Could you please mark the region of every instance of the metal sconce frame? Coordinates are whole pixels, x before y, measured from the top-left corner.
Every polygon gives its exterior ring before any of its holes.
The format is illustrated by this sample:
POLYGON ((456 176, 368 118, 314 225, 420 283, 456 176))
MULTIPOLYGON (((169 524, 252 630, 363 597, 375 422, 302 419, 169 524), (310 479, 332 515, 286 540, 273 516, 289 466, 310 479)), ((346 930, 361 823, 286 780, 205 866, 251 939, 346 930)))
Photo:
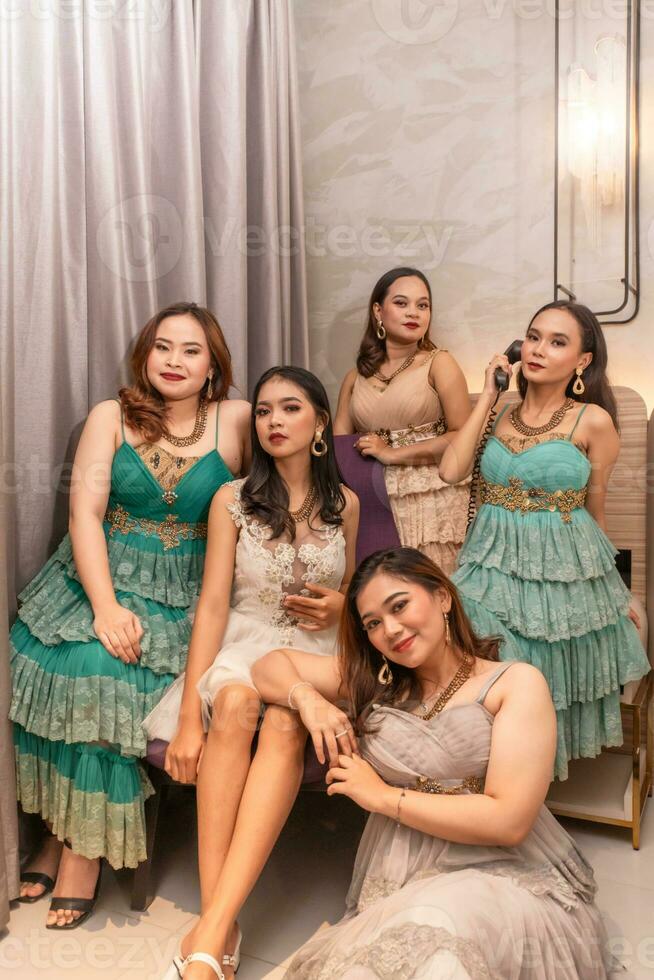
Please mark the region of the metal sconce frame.
MULTIPOLYGON (((627 0, 626 33, 626 129, 625 152, 624 233, 624 273, 620 280, 624 288, 622 303, 613 309, 594 311, 598 317, 616 317, 625 311, 633 298, 633 307, 629 314, 620 319, 616 318, 604 321, 608 324, 624 324, 633 320, 639 311, 640 299, 639 184, 639 124, 640 108, 639 104, 640 46, 640 0, 627 0)), ((559 263, 559 210, 560 92, 560 31, 561 17, 560 0, 555 0, 555 106, 554 217, 554 299, 558 300, 562 295, 573 301, 577 299, 576 294, 560 282, 559 263)))

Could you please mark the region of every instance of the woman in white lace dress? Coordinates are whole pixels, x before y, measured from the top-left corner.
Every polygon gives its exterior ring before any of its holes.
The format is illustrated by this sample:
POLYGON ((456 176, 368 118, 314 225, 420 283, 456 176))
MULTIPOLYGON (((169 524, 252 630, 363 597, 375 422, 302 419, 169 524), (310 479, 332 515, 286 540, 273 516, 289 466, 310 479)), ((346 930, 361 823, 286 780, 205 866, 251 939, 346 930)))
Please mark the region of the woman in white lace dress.
MULTIPOLYGON (((210 951, 210 941, 204 941, 203 922, 229 881, 237 881, 243 901, 253 886, 290 811, 302 778, 306 732, 288 724, 290 712, 278 707, 269 712, 260 730, 256 755, 251 763, 251 744, 259 723, 261 704, 249 672, 255 661, 276 646, 295 647, 321 654, 334 654, 337 623, 353 568, 359 501, 340 481, 334 450, 328 398, 318 378, 299 367, 275 367, 263 374, 254 391, 252 430, 253 462, 249 478, 232 482, 215 495, 209 515, 207 554, 202 589, 195 617, 185 678, 180 678, 144 722, 149 737, 170 740, 165 769, 178 781, 197 782, 202 917, 179 952, 210 951), (258 818, 262 812, 268 817, 263 831, 258 818)), ((227 978, 237 964, 240 933, 234 922, 221 964, 227 978)), ((202 976, 207 964, 193 961, 186 966, 178 965, 187 977, 202 976)))

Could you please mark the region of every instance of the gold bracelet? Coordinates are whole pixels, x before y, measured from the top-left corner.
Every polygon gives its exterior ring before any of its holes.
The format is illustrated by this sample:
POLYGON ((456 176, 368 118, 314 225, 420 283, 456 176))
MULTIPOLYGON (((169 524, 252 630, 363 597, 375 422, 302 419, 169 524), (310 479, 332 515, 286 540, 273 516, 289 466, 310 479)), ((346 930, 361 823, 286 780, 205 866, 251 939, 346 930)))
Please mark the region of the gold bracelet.
POLYGON ((401 806, 402 802, 406 795, 406 789, 402 788, 398 801, 397 806, 396 821, 398 825, 401 825, 401 806))

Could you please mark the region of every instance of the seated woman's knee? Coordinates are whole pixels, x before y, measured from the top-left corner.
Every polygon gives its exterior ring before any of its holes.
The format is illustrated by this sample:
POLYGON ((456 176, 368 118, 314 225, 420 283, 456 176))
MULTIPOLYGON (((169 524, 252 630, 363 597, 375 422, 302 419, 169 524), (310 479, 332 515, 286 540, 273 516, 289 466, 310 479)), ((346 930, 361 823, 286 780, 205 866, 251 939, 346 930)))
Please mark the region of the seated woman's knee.
POLYGON ((259 737, 259 745, 274 747, 276 751, 292 754, 303 754, 308 732, 299 720, 295 712, 280 706, 272 705, 267 707, 259 737))
POLYGON ((211 732, 229 733, 236 736, 240 733, 251 737, 256 729, 260 714, 260 700, 256 691, 247 685, 236 684, 225 686, 219 691, 214 700, 211 721, 211 732))

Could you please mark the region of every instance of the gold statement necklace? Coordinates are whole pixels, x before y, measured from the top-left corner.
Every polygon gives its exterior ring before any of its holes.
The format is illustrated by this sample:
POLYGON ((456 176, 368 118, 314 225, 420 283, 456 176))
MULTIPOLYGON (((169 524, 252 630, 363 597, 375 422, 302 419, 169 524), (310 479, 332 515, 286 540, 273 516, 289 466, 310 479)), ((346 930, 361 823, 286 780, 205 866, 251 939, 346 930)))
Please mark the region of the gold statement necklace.
MULTIPOLYGON (((424 720, 429 720, 442 711, 444 707, 453 696, 471 676, 474 664, 474 658, 465 653, 461 664, 449 684, 438 697, 431 708, 424 710, 420 717, 424 720)), ((427 707, 424 702, 419 706, 424 709, 427 707)))
POLYGON ((549 421, 543 425, 535 427, 530 426, 523 421, 521 415, 521 410, 524 403, 520 403, 514 407, 509 416, 511 423, 515 429, 523 435, 528 436, 535 436, 543 434, 557 427, 560 423, 566 414, 576 403, 573 399, 567 397, 562 406, 553 413, 549 421))
POLYGON ((171 434, 165 427, 163 430, 163 436, 169 443, 177 447, 186 447, 196 444, 202 437, 206 429, 208 412, 208 404, 206 400, 201 399, 197 410, 194 427, 191 433, 186 436, 178 436, 171 434))
POLYGON ((391 383, 393 379, 399 375, 403 371, 407 369, 414 361, 417 355, 417 351, 415 351, 406 358, 400 366, 389 376, 382 375, 378 372, 374 372, 372 376, 387 386, 391 383))
POLYGON ((289 509, 289 514, 295 524, 300 523, 310 517, 314 509, 318 497, 318 493, 314 485, 309 490, 300 508, 294 511, 289 509))

